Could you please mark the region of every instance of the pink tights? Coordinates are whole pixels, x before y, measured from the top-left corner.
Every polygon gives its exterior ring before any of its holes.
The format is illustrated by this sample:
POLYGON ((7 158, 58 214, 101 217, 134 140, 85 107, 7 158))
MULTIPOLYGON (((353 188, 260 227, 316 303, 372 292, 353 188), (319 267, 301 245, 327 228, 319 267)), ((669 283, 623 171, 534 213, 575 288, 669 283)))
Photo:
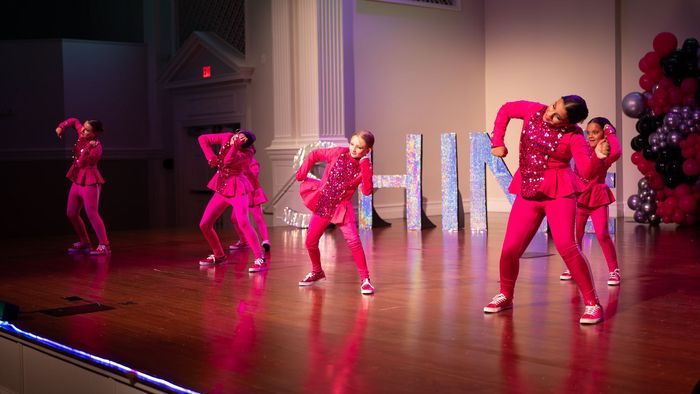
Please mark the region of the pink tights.
MULTIPOLYGON (((330 223, 330 219, 313 214, 309 224, 306 237, 306 245, 312 265, 312 270, 316 272, 322 271, 320 258, 319 241, 325 230, 330 223)), ((337 225, 341 231, 351 251, 361 278, 362 279, 368 278, 369 274, 365 256, 356 226, 354 222, 342 224, 337 225)))
POLYGON ((571 273, 574 280, 578 286, 586 305, 594 305, 598 303, 597 295, 592 282, 590 270, 587 262, 581 253, 574 239, 574 223, 576 215, 576 200, 572 197, 568 197, 537 201, 525 199, 518 195, 513 205, 509 218, 500 261, 500 290, 506 297, 513 298, 515 284, 519 271, 519 260, 534 236, 543 218, 547 216, 550 220, 548 221, 554 243, 558 251, 571 273))
POLYGON ((246 194, 234 197, 227 197, 215 192, 206 207, 200 222, 200 228, 212 251, 215 257, 220 257, 224 256, 224 252, 220 242, 219 238, 214 229, 214 223, 223 213, 228 206, 232 207, 233 215, 246 241, 251 248, 255 258, 263 258, 263 253, 256 234, 248 219, 248 195, 246 194))
POLYGON ((605 257, 610 273, 618 268, 618 264, 615 247, 608 230, 609 207, 607 205, 592 209, 579 207, 577 208, 576 231, 577 244, 581 247, 587 220, 589 216, 591 217, 596 236, 605 257))
MULTIPOLYGON (((259 233, 260 237, 263 241, 269 241, 268 230, 264 219, 261 205, 255 205, 257 206, 250 207, 249 210, 254 220, 259 233)), ((235 230, 240 240, 244 240, 245 238, 238 225, 236 218, 234 213, 231 218, 235 230)))
POLYGON ((84 208, 88 218, 97 236, 99 244, 109 245, 109 241, 107 235, 104 223, 98 212, 98 205, 101 185, 91 185, 83 186, 73 183, 69 192, 67 207, 67 216, 79 238, 80 242, 85 243, 90 243, 90 239, 87 232, 85 225, 80 215, 81 209, 84 208))

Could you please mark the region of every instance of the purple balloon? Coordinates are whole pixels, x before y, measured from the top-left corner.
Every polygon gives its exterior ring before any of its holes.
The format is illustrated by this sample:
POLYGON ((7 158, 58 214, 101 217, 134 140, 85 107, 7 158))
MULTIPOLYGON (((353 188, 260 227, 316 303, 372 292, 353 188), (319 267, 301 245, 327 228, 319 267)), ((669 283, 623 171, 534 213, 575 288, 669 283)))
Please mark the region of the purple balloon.
POLYGON ((695 121, 700 121, 700 108, 694 110, 692 115, 692 119, 697 120, 695 121))
POLYGON ((688 106, 684 106, 682 107, 681 108, 681 113, 683 117, 683 119, 688 119, 692 117, 692 109, 688 106))
POLYGON ((683 140, 683 135, 681 132, 677 131, 673 131, 668 134, 666 141, 668 144, 668 146, 678 146, 681 140, 683 140))
POLYGON ((633 210, 637 210, 640 206, 641 205, 641 201, 638 195, 634 194, 635 195, 632 195, 628 198, 627 203, 628 207, 633 210))
POLYGON ((680 115, 676 113, 668 113, 665 118, 664 120, 664 124, 671 130, 675 130, 682 119, 680 115))
POLYGON ((656 203, 647 201, 648 202, 643 202, 640 206, 641 211, 645 213, 646 217, 647 216, 656 212, 656 203))
POLYGON ((680 114, 681 112, 681 107, 679 106, 674 106, 670 109, 669 113, 673 113, 680 114))
POLYGON ((634 118, 638 118, 644 113, 645 109, 645 103, 644 98, 642 94, 638 92, 631 92, 624 97, 622 103, 622 109, 625 114, 630 117, 634 118))

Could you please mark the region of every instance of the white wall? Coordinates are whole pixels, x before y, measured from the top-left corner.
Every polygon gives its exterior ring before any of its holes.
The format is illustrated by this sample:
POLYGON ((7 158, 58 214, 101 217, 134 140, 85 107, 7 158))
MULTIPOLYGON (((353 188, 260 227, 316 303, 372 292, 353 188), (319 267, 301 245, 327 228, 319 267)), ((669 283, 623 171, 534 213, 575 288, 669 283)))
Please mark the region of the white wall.
MULTIPOLYGON (((622 96, 633 91, 642 91, 638 82, 642 73, 637 66, 640 58, 653 49, 652 43, 655 36, 660 32, 667 31, 676 35, 680 47, 684 40, 691 37, 700 39, 700 2, 688 0, 672 0, 661 2, 651 0, 621 0, 620 5, 620 21, 621 43, 620 51, 621 65, 620 83, 622 96)), ((622 184, 622 196, 618 195, 619 204, 624 206, 625 216, 632 216, 634 212, 626 206, 626 199, 631 195, 637 193, 637 182, 643 176, 629 160, 632 151, 629 141, 637 134, 635 127, 636 120, 621 114, 623 135, 623 156, 621 164, 625 175, 622 184)))
POLYGON ((148 123, 148 87, 146 75, 146 55, 145 46, 140 44, 119 43, 73 40, 63 40, 64 96, 65 113, 67 117, 76 117, 82 120, 89 118, 102 120, 106 131, 102 138, 109 149, 126 149, 145 148, 150 146, 148 123))
MULTIPOLYGON (((591 117, 604 116, 614 121, 617 112, 615 46, 615 2, 607 0, 595 0, 582 2, 573 0, 560 1, 556 0, 538 1, 503 0, 499 1, 485 1, 486 56, 485 120, 488 131, 492 131, 496 113, 504 102, 523 99, 549 104, 563 95, 576 94, 586 99, 591 117)), ((506 145, 510 151, 505 161, 513 173, 518 166, 519 132, 522 126, 522 121, 512 120, 506 135, 506 145)), ((488 188, 489 210, 510 211, 510 206, 494 180, 489 178, 488 188)))
POLYGON ((53 131, 63 115, 62 52, 61 40, 21 40, 19 41, 0 41, 0 124, 0 131, 3 136, 0 140, 0 151, 3 159, 17 158, 24 161, 29 158, 46 157, 46 150, 53 151, 54 158, 62 157, 63 144, 58 141, 53 131))
MULTIPOLYGON (((439 214, 441 197, 440 174, 440 132, 458 132, 461 190, 464 198, 468 197, 468 131, 484 130, 484 2, 480 0, 463 0, 460 12, 361 0, 356 0, 354 7, 354 62, 356 127, 371 129, 376 135, 374 170, 376 174, 405 174, 405 134, 410 133, 424 133, 423 194, 428 200, 428 214, 439 214)), ((403 217, 404 190, 380 190, 375 196, 375 207, 385 217, 403 217)))
POLYGON ((257 0, 246 2, 246 20, 250 22, 246 26, 246 64, 255 68, 249 89, 251 129, 256 133, 257 160, 261 163, 260 181, 263 188, 267 193, 269 198, 273 198, 272 179, 272 167, 271 162, 264 148, 270 146, 274 137, 273 96, 273 86, 271 54, 272 47, 271 10, 270 0, 257 0))

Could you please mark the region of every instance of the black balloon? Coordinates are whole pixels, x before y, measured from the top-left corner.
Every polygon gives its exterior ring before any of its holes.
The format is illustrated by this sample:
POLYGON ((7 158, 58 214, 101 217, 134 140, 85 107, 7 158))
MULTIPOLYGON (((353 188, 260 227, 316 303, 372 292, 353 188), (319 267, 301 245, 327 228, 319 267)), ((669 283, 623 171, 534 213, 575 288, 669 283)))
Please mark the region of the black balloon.
POLYGON ((658 173, 662 175, 666 175, 667 174, 667 170, 668 162, 664 160, 660 160, 660 159, 656 161, 655 168, 658 173))
POLYGON ((698 49, 700 48, 700 45, 697 39, 691 37, 691 38, 686 39, 683 43, 682 48, 683 53, 688 57, 697 56, 698 49))
POLYGON ((682 177, 675 175, 667 175, 665 176, 664 177, 664 183, 671 188, 674 188, 681 183, 682 179, 682 177))
POLYGON ((647 146, 642 150, 642 154, 645 159, 648 160, 656 160, 658 157, 658 153, 651 148, 653 147, 647 146))
POLYGON ((631 139, 631 145, 632 149, 636 151, 640 151, 649 145, 646 139, 641 135, 639 135, 631 139))

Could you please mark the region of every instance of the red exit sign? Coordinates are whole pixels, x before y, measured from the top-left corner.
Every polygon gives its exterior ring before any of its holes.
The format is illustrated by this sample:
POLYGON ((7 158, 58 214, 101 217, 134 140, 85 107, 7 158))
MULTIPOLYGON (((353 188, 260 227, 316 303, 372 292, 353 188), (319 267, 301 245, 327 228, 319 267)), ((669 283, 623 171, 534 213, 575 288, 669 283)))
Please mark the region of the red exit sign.
POLYGON ((202 78, 210 78, 211 76, 211 66, 203 66, 202 69, 202 78))

